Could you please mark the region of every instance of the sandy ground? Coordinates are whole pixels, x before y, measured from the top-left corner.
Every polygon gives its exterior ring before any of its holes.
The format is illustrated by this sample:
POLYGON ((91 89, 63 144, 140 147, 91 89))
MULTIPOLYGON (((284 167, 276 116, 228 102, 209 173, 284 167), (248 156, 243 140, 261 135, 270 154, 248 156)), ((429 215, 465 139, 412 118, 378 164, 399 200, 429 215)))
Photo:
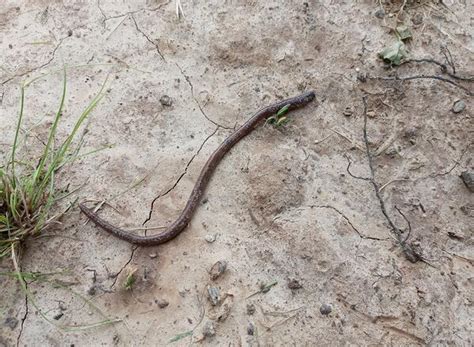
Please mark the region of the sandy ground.
MULTIPOLYGON (((428 63, 387 68, 376 54, 396 39, 392 31, 397 17, 411 27, 414 36, 407 46, 411 57, 444 60, 440 47, 449 47, 459 75, 474 75, 472 1, 407 1, 401 12, 402 1, 181 1, 185 18, 177 19, 174 2, 138 1, 126 6, 125 1, 3 1, 0 5, 1 57, 0 116, 2 157, 10 148, 19 105, 19 83, 49 73, 27 88, 25 129, 31 129, 23 154, 33 158, 41 149, 60 97, 63 65, 67 65, 68 96, 60 133, 63 137, 109 75, 107 94, 89 119, 83 151, 114 146, 83 159, 61 171, 59 187, 82 188, 74 195, 79 199, 109 199, 115 210, 107 206, 99 212, 107 219, 128 228, 162 225, 171 222, 182 208, 202 165, 213 150, 258 108, 309 89, 315 89, 318 101, 291 115, 291 122, 282 130, 262 126, 234 148, 217 169, 198 212, 186 231, 172 242, 154 248, 136 248, 96 228, 75 208, 41 238, 27 242, 22 255, 22 269, 26 272, 57 273, 49 277, 28 280, 29 298, 14 279, 0 275, 0 346, 95 346, 164 345, 174 338, 176 347, 193 343, 214 346, 387 345, 473 345, 473 231, 474 197, 459 177, 462 171, 473 170, 473 100, 464 89, 433 79, 396 82, 364 79, 371 76, 442 75, 440 68, 428 63), (368 141, 374 157, 375 176, 391 220, 407 234, 407 222, 395 208, 399 208, 413 228, 408 240, 424 261, 410 263, 395 240, 370 181, 353 178, 346 169, 350 159, 353 176, 370 176, 363 134, 363 94, 368 96, 368 141), (208 271, 219 260, 227 261, 227 271, 214 281, 208 271), (133 270, 136 281, 130 290, 123 288, 127 277, 133 270), (458 114, 451 110, 458 99, 467 106, 458 114), (209 289, 221 295, 215 306, 209 298, 209 289), (121 321, 90 328, 86 327, 107 319, 121 321), (129 190, 132 184, 145 176, 145 181, 129 190), (270 290, 257 293, 263 284, 270 290)), ((13 271, 9 258, 1 263, 2 271, 13 271)), ((473 84, 459 81, 467 89, 473 84)))

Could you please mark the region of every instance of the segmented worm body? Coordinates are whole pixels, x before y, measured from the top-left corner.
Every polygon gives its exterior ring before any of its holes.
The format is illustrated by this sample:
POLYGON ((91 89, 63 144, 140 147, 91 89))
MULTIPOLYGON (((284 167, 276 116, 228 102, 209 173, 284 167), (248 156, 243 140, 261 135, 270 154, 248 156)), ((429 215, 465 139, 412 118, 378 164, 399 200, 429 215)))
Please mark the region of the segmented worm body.
POLYGON ((254 130, 256 126, 264 120, 278 112, 278 111, 287 105, 289 111, 305 106, 315 98, 315 93, 311 91, 294 97, 277 102, 260 110, 229 136, 225 140, 212 154, 207 161, 202 169, 184 209, 176 220, 162 232, 156 235, 145 236, 137 235, 131 232, 124 230, 113 225, 103 219, 82 203, 79 206, 82 212, 95 224, 115 236, 131 243, 143 246, 152 246, 162 244, 178 236, 186 227, 190 222, 197 208, 212 175, 218 165, 227 152, 239 141, 254 130))

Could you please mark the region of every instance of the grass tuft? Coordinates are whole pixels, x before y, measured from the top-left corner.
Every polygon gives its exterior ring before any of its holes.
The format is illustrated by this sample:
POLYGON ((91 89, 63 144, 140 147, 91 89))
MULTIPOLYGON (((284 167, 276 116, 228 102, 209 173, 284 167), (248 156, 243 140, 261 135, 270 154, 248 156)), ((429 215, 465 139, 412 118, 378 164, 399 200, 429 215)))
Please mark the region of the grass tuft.
POLYGON ((32 235, 36 235, 55 222, 67 211, 54 212, 53 208, 54 204, 66 196, 56 187, 55 176, 59 169, 80 157, 78 153, 82 142, 73 147, 73 142, 84 122, 103 97, 106 84, 106 80, 98 93, 84 110, 76 121, 72 130, 63 142, 57 145, 56 136, 62 115, 65 102, 67 88, 66 77, 66 70, 64 71, 62 90, 58 108, 48 134, 48 139, 35 166, 26 160, 19 160, 20 140, 20 132, 24 116, 25 96, 26 87, 34 81, 20 85, 20 104, 18 120, 11 152, 4 165, 0 167, 0 259, 12 255, 12 251, 21 245, 23 241, 32 235))

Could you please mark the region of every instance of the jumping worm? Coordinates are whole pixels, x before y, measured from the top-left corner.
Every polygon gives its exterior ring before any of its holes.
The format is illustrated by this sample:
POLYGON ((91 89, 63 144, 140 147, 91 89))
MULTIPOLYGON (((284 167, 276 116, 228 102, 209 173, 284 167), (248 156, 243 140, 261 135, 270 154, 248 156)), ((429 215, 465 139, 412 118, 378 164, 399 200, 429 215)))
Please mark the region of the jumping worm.
POLYGON ((79 204, 81 211, 94 223, 106 231, 118 237, 131 243, 143 246, 152 246, 164 243, 178 236, 188 225, 204 193, 206 187, 213 173, 220 162, 225 155, 234 145, 251 132, 260 122, 276 113, 285 106, 288 106, 288 110, 293 110, 305 106, 315 98, 315 93, 312 91, 281 101, 275 103, 260 110, 253 116, 229 136, 225 140, 211 155, 202 169, 184 209, 176 220, 161 233, 156 235, 146 236, 141 236, 119 228, 111 224, 100 217, 90 209, 86 207, 83 203, 79 204))

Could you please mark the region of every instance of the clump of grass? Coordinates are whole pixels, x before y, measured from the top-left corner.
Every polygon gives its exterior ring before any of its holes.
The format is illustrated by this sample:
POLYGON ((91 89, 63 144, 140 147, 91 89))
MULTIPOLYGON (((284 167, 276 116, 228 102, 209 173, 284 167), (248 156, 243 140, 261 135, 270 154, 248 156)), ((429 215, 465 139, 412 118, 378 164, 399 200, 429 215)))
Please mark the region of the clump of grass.
POLYGON ((33 163, 25 159, 20 159, 20 132, 24 116, 25 92, 27 86, 33 82, 22 84, 20 90, 20 109, 11 152, 4 165, 0 167, 0 259, 13 254, 15 249, 28 237, 38 234, 53 223, 67 211, 56 212, 53 207, 57 201, 68 196, 68 193, 61 192, 56 185, 56 174, 63 166, 77 159, 81 143, 73 145, 75 139, 81 126, 104 95, 105 81, 99 92, 81 114, 76 121, 72 130, 63 142, 58 145, 56 137, 60 121, 62 117, 66 94, 66 73, 64 69, 61 97, 59 101, 59 106, 49 131, 46 143, 39 158, 33 163))

